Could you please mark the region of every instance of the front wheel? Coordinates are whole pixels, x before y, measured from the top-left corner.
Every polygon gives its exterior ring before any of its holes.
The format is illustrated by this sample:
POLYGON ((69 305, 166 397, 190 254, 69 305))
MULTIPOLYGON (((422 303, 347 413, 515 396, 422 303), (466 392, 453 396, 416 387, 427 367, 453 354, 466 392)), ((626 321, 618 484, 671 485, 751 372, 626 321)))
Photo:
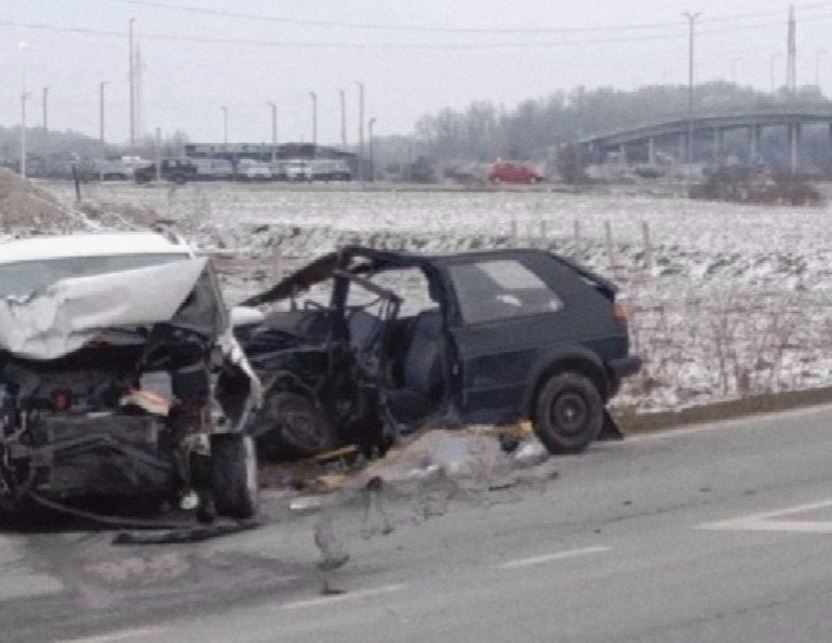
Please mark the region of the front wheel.
POLYGON ((588 378, 580 374, 567 372, 556 375, 547 380, 541 389, 535 404, 534 430, 538 437, 551 454, 571 454, 583 452, 599 435, 603 425, 604 404, 597 388, 588 378))
POLYGON ((217 514, 237 519, 245 519, 253 517, 257 513, 258 501, 257 459, 255 443, 251 436, 240 434, 220 434, 212 436, 211 444, 211 487, 217 514))

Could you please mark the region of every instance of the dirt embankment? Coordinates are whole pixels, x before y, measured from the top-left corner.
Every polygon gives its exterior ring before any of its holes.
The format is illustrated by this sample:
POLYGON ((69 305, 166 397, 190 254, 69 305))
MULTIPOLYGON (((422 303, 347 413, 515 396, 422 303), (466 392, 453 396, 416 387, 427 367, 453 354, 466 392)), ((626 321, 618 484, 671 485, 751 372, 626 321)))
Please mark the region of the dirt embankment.
POLYGON ((81 217, 61 204, 53 195, 29 182, 10 170, 0 168, 0 232, 7 234, 44 233, 64 232, 78 227, 81 217))

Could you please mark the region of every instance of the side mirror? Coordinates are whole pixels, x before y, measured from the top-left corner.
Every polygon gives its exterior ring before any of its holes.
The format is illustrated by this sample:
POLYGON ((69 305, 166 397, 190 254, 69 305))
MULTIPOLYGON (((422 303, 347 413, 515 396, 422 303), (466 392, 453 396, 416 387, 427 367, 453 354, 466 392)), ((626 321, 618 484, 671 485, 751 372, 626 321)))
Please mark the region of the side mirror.
POLYGON ((237 306, 231 309, 230 317, 230 321, 232 328, 256 325, 261 323, 265 320, 265 315, 259 309, 245 306, 237 306))

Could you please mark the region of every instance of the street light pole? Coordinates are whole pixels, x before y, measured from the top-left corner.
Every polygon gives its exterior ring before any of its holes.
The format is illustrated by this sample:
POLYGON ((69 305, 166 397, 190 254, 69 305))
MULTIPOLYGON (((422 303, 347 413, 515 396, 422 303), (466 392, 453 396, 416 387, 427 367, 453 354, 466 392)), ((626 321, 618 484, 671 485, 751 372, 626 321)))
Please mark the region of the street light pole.
POLYGON ((341 138, 342 150, 346 153, 347 143, 346 97, 344 89, 339 89, 341 113, 341 138))
POLYGON ((99 137, 102 144, 105 142, 105 87, 109 84, 108 81, 101 81, 99 85, 99 137))
POLYGON ((369 157, 369 179, 372 183, 374 180, 374 138, 373 133, 374 125, 376 122, 376 118, 374 117, 369 119, 368 124, 369 157))
POLYGON ((26 104, 30 94, 25 91, 25 88, 21 96, 21 154, 20 173, 23 179, 27 177, 27 164, 26 160, 27 154, 27 140, 26 136, 27 122, 27 117, 26 104))
POLYGON ((828 53, 826 49, 821 49, 816 52, 815 59, 815 86, 820 88, 820 63, 821 57, 828 53))
POLYGON ((131 157, 135 155, 135 90, 134 47, 134 28, 135 18, 130 18, 129 23, 128 35, 129 43, 129 121, 131 157))
POLYGON ((365 142, 364 141, 364 121, 365 99, 365 92, 363 82, 355 81, 359 91, 359 104, 358 127, 359 144, 358 148, 359 178, 363 179, 364 172, 362 171, 365 142))
POLYGON ((694 13, 684 12, 683 15, 687 18, 689 25, 689 80, 688 103, 688 121, 687 144, 686 154, 687 158, 687 164, 691 165, 693 161, 693 123, 694 101, 694 58, 695 24, 697 19, 701 16, 701 12, 694 13))
POLYGON ((224 147, 227 151, 228 143, 228 110, 227 106, 221 106, 220 109, 223 114, 223 137, 224 147))
POLYGON ((29 95, 26 90, 26 64, 25 51, 28 46, 27 42, 21 42, 17 45, 21 53, 21 62, 20 66, 21 70, 21 122, 20 145, 20 174, 25 179, 27 174, 26 169, 27 144, 26 135, 26 102, 29 95))
POLYGON ((273 164, 276 160, 277 146, 277 105, 273 102, 269 102, 267 103, 271 110, 272 147, 271 158, 273 164))
POLYGON ((317 124, 317 96, 316 92, 308 92, 311 99, 312 113, 312 134, 313 154, 317 157, 317 145, 318 141, 317 124))

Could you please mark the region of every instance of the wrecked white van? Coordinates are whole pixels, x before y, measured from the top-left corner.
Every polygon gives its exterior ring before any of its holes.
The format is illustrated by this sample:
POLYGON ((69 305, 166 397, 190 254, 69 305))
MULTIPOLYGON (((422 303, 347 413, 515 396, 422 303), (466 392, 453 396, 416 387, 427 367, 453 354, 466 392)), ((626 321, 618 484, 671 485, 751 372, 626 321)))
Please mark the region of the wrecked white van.
POLYGON ((0 499, 13 506, 32 498, 58 502, 82 496, 163 498, 180 502, 198 499, 203 518, 218 514, 236 518, 250 518, 257 510, 257 466, 254 445, 246 430, 252 409, 258 404, 260 385, 230 331, 229 317, 210 264, 180 240, 154 233, 121 233, 42 237, 0 244, 0 499))

